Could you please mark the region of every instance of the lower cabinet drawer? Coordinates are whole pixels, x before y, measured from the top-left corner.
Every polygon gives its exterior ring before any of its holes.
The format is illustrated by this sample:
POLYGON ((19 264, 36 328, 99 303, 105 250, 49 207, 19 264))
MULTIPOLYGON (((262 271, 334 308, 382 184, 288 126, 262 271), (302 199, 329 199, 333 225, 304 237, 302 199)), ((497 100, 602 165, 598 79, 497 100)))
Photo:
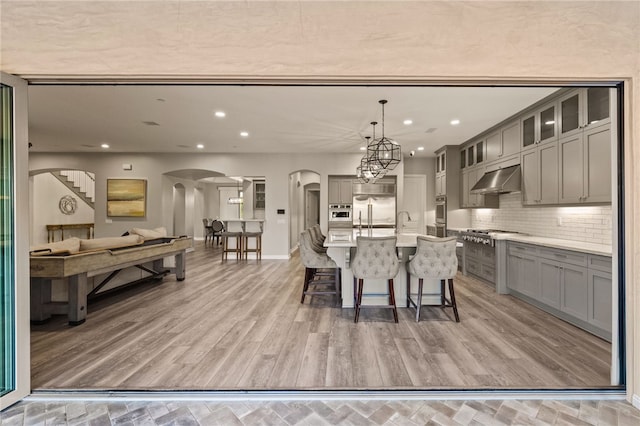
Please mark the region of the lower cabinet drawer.
POLYGON ((493 282, 495 282, 495 267, 487 264, 481 264, 481 273, 480 275, 487 280, 493 282))
POLYGON ((470 273, 476 275, 480 275, 481 271, 480 264, 476 261, 472 259, 468 258, 466 260, 466 267, 467 273, 470 273))

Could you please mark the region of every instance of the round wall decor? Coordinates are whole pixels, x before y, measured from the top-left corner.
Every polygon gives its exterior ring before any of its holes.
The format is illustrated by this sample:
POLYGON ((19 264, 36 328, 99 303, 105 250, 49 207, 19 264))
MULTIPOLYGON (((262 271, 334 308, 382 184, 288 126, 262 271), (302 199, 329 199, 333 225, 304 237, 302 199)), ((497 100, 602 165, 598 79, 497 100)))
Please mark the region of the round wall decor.
POLYGON ((70 215, 74 214, 77 208, 77 200, 73 197, 69 195, 66 195, 60 198, 59 205, 59 209, 62 213, 66 215, 70 215))

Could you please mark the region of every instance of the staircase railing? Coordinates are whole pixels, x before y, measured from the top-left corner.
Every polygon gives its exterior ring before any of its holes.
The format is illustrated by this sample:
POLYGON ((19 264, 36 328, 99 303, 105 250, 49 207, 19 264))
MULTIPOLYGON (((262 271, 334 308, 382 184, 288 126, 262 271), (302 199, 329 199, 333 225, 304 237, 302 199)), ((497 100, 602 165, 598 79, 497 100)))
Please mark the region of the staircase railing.
POLYGON ((92 208, 95 208, 95 175, 90 172, 78 170, 64 170, 56 172, 51 172, 51 174, 57 178, 61 182, 71 191, 75 194, 92 208))

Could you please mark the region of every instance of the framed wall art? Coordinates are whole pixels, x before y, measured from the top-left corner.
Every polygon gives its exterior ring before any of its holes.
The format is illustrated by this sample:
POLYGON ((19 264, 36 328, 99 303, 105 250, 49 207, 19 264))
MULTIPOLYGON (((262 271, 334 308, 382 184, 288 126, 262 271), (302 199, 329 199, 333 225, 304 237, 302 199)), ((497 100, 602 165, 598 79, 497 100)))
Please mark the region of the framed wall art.
POLYGON ((146 217, 146 189, 147 183, 146 179, 107 179, 107 217, 146 217))

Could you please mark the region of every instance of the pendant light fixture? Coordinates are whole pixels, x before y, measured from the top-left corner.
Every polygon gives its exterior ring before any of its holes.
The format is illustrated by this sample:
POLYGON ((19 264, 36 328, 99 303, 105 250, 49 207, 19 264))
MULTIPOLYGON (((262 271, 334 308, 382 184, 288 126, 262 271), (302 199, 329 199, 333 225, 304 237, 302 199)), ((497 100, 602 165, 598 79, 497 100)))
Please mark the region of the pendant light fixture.
POLYGON ((385 137, 384 130, 384 107, 388 100, 380 100, 379 102, 382 106, 382 136, 376 140, 375 137, 371 144, 367 148, 367 156, 370 166, 384 170, 384 173, 394 169, 402 160, 400 145, 395 141, 385 137))
POLYGON ((361 160, 360 166, 356 167, 356 174, 361 181, 365 183, 370 183, 375 181, 385 175, 387 171, 381 167, 379 163, 371 161, 369 156, 372 151, 372 146, 375 140, 375 127, 378 123, 374 121, 370 123, 373 127, 373 138, 370 137, 366 137, 367 143, 367 149, 366 153, 361 160))

